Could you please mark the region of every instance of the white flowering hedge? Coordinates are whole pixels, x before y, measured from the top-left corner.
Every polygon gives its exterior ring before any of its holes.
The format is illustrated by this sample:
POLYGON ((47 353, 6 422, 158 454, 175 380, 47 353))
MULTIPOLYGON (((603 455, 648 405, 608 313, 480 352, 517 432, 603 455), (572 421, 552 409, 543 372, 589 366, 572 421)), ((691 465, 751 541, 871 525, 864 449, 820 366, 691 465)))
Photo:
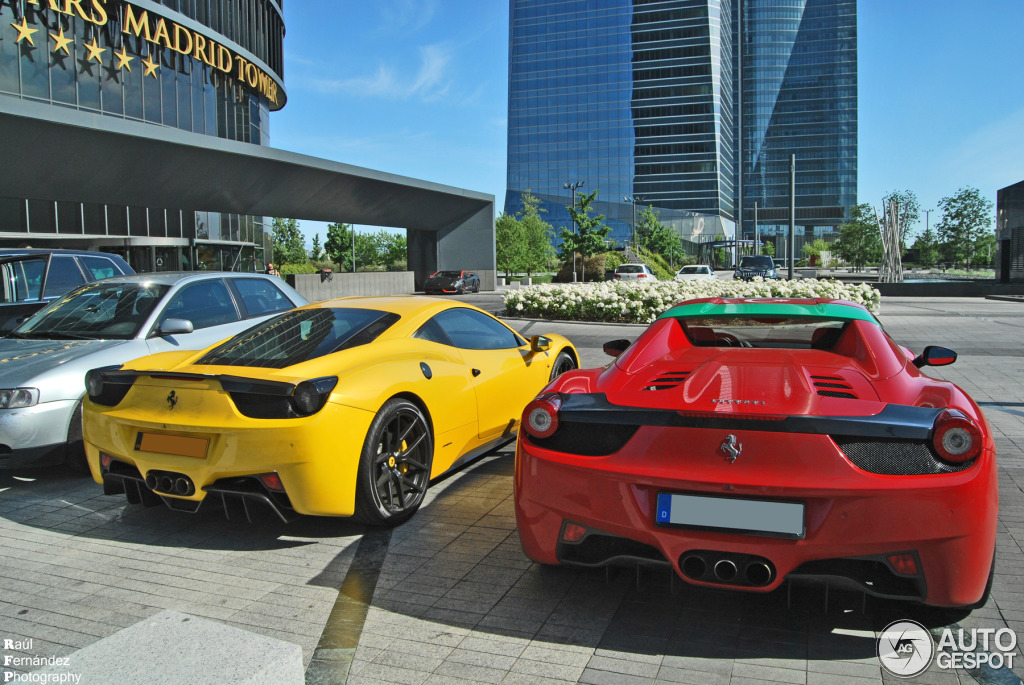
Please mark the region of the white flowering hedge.
POLYGON ((876 314, 880 308, 880 291, 866 283, 848 284, 833 280, 804 279, 796 280, 766 280, 756 276, 752 281, 732 280, 706 280, 645 282, 639 281, 609 281, 581 284, 543 284, 507 291, 504 300, 506 315, 533 318, 626 323, 650 323, 670 307, 685 300, 713 297, 736 298, 776 297, 841 299, 861 304, 876 314))

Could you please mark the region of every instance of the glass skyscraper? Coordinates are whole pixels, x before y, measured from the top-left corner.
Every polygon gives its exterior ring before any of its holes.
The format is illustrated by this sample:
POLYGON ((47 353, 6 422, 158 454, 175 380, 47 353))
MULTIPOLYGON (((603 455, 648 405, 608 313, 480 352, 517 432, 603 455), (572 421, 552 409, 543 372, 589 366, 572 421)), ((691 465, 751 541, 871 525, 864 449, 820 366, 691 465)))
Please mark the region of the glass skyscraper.
POLYGON ((690 240, 733 235, 741 206, 745 217, 743 235, 753 235, 753 206, 756 201, 762 233, 771 235, 789 223, 789 155, 797 154, 797 223, 807 235, 837 227, 856 198, 856 2, 849 0, 511 0, 510 8, 508 175, 505 211, 513 213, 521 207, 520 196, 527 189, 542 200, 546 219, 558 228, 571 225, 565 207, 573 201, 564 184, 584 180, 583 191, 599 190, 597 211, 607 216, 617 243, 630 237, 633 207, 624 198, 642 197, 641 206, 653 205, 663 223, 674 225, 690 240))

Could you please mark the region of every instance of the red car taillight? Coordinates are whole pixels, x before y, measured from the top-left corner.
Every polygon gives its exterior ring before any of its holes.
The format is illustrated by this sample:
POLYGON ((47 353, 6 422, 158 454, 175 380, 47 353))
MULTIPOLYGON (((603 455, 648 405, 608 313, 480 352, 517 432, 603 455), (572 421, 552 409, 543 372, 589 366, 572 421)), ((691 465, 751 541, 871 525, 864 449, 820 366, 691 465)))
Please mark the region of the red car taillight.
POLYGON ((976 458, 980 454, 982 446, 982 438, 980 428, 963 413, 957 410, 946 410, 939 415, 935 422, 933 433, 933 446, 942 459, 953 464, 961 464, 976 458))
POLYGON ((551 393, 537 398, 526 407, 524 425, 526 432, 534 438, 548 438, 557 431, 559 423, 558 415, 561 404, 560 394, 556 393, 551 393))
POLYGON ((646 274, 638 274, 637 276, 638 280, 640 278, 645 278, 647 277, 646 274))

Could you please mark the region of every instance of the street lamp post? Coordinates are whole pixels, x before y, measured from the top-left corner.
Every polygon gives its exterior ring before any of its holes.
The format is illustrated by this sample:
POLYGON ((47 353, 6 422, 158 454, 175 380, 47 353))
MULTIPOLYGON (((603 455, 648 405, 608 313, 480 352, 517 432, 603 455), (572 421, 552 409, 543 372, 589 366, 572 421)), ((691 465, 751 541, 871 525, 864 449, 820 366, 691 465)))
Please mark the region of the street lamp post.
POLYGON ((754 253, 760 256, 760 242, 759 229, 757 221, 758 207, 758 203, 755 201, 753 210, 754 230, 754 253))
POLYGON ((639 196, 634 195, 633 197, 625 196, 624 201, 632 204, 632 242, 634 251, 638 250, 638 246, 636 238, 636 203, 644 201, 644 198, 639 196))
MULTIPOLYGON (((573 183, 564 183, 562 188, 571 190, 572 206, 575 211, 575 201, 577 189, 586 183, 582 180, 580 180, 573 183)), ((573 282, 577 282, 576 259, 576 247, 574 244, 573 249, 573 282)), ((576 235, 576 222, 573 216, 573 234, 576 235)))

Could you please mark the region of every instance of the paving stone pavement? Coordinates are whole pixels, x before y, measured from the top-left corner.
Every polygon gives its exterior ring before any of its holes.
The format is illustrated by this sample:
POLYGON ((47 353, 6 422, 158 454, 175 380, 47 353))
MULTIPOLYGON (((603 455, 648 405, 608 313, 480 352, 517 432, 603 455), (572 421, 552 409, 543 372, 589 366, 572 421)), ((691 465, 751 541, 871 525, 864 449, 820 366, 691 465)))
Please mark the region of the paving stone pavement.
MULTIPOLYGON (((893 619, 913 618, 936 630, 950 621, 948 614, 814 586, 791 586, 770 595, 700 590, 672 582, 668 574, 571 570, 533 564, 520 551, 512 504, 513 452, 509 447, 432 486, 423 507, 411 521, 393 531, 351 665, 349 683, 700 683, 844 683, 897 682, 881 670, 875 656, 877 633, 893 619)), ((0 656, 63 656, 168 608, 299 644, 309 665, 364 530, 349 521, 310 517, 286 526, 269 519, 255 525, 226 521, 214 510, 191 515, 127 505, 121 497, 104 497, 96 484, 58 469, 0 473, 0 639, 32 639, 32 650, 0 650, 0 656)), ((957 624, 964 627, 1009 628, 1024 635, 1024 303, 966 299, 883 298, 881 320, 895 340, 918 351, 926 344, 945 344, 961 353, 956 365, 930 371, 963 385, 983 407, 995 431, 1000 464, 1000 518, 997 567, 992 600, 957 624)), ((586 363, 601 363, 600 340, 639 335, 638 328, 519 322, 516 327, 563 333, 581 341, 586 363)), ((972 682, 971 674, 933 669, 912 682, 941 684, 972 682)), ((0 666, 4 673, 29 671, 32 667, 0 666)), ((1019 645, 1013 671, 1024 675, 1019 645)))

